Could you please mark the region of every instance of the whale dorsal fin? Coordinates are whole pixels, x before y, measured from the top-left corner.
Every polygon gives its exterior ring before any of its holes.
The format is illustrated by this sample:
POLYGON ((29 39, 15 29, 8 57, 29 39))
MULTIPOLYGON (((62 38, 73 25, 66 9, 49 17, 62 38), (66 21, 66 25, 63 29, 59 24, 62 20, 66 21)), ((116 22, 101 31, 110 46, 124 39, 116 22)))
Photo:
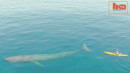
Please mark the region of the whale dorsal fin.
POLYGON ((44 65, 36 61, 33 61, 34 64, 35 62, 35 64, 43 67, 44 65))

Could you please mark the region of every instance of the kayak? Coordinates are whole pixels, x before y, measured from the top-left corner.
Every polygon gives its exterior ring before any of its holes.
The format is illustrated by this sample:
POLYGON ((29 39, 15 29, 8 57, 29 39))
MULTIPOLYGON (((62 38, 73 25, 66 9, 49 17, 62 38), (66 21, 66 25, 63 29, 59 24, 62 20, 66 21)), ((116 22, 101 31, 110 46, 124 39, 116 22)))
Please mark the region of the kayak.
POLYGON ((118 54, 118 55, 112 52, 108 52, 104 51, 105 54, 116 56, 121 56, 124 57, 129 55, 123 54, 118 54))

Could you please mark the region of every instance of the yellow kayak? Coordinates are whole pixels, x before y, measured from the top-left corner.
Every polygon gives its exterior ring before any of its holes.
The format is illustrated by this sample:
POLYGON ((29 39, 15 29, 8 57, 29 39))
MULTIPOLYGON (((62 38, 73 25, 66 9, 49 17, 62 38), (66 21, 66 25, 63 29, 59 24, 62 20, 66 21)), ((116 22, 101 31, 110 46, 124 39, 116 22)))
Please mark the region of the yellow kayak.
POLYGON ((118 55, 112 52, 108 52, 104 51, 105 54, 113 55, 114 56, 123 56, 121 57, 125 56, 124 57, 129 55, 123 54, 118 54, 118 55))

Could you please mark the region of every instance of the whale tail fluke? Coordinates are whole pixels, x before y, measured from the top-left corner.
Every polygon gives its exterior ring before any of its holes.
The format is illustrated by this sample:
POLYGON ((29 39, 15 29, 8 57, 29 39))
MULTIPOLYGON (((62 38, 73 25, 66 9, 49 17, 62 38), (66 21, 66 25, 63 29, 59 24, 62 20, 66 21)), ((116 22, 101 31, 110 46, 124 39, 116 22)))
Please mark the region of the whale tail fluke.
POLYGON ((82 50, 83 49, 86 51, 91 52, 91 51, 84 42, 83 46, 82 50))

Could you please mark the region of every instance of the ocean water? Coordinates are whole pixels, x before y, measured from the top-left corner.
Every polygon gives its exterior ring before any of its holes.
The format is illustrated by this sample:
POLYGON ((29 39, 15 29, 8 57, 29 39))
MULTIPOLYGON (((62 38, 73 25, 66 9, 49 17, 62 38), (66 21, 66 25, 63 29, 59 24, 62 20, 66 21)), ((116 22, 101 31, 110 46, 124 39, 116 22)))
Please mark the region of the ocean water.
POLYGON ((113 52, 117 49, 122 53, 130 55, 130 15, 108 15, 108 1, 104 0, 49 0, 0 0, 0 73, 130 73, 130 57, 117 57, 104 54, 104 51, 108 51, 113 52), (3 60, 8 57, 21 55, 44 54, 52 54, 76 50, 82 48, 83 43, 86 43, 88 47, 93 51, 90 52, 82 51, 78 53, 62 58, 40 62, 45 67, 41 67, 33 63, 28 63, 24 62, 14 63, 3 60))

